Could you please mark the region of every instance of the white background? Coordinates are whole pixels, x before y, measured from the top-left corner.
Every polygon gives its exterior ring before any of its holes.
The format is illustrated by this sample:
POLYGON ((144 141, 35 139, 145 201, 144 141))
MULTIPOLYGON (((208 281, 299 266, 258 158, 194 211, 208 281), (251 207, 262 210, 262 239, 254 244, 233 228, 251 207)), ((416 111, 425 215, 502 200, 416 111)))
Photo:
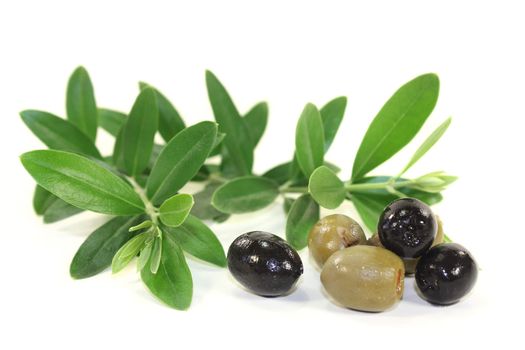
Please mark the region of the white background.
MULTIPOLYGON (((443 348, 448 347, 516 344, 521 328, 513 318, 523 316, 523 180, 525 64, 524 43, 525 23, 519 1, 367 1, 365 6, 346 1, 262 1, 186 1, 184 6, 174 1, 62 1, 1 1, 0 23, 1 207, 0 349, 41 348, 221 348, 326 348, 443 348), (404 300, 391 311, 373 315, 342 309, 327 300, 306 250, 301 252, 306 269, 297 291, 286 298, 264 299, 243 291, 226 271, 189 259, 194 279, 194 301, 188 312, 173 311, 156 301, 142 285, 133 267, 114 277, 108 271, 88 280, 74 281, 68 275, 69 262, 84 238, 106 218, 89 214, 46 227, 31 211, 33 181, 18 161, 20 153, 43 146, 24 126, 17 113, 27 108, 42 109, 64 116, 65 85, 70 72, 81 63, 91 73, 98 105, 128 111, 136 95, 139 79, 155 85, 171 99, 188 124, 212 118, 204 83, 204 69, 212 69, 225 84, 242 112, 246 111, 261 99, 270 103, 270 119, 267 132, 257 150, 255 170, 259 172, 292 156, 295 123, 306 101, 321 105, 337 95, 349 96, 345 119, 328 157, 348 173, 361 138, 378 109, 401 84, 424 72, 437 72, 441 78, 441 93, 436 109, 418 137, 394 159, 376 170, 378 174, 397 172, 427 134, 449 115, 454 116, 452 127, 436 147, 410 171, 412 176, 443 169, 460 177, 435 209, 445 222, 446 233, 474 253, 482 270, 475 290, 461 303, 448 307, 433 307, 415 296, 412 279, 407 279, 404 300)), ((212 225, 226 248, 238 234, 258 228, 283 235, 285 221, 279 204, 255 214, 236 216, 223 225, 212 225)), ((111 139, 100 132, 99 145, 105 151, 111 150, 111 139)), ((355 216, 350 205, 337 210, 355 216)))

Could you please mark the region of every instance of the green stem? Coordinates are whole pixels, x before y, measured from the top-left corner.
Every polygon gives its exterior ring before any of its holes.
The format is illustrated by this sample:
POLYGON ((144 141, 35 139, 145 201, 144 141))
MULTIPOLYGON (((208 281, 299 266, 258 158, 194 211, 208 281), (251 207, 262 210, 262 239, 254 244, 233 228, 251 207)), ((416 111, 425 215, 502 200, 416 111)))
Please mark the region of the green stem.
POLYGON ((396 182, 392 183, 391 181, 375 183, 366 183, 358 184, 346 183, 345 186, 346 189, 351 192, 354 191, 363 191, 377 189, 384 189, 390 187, 394 189, 404 187, 413 183, 413 180, 408 180, 404 181, 396 182))
POLYGON ((145 192, 142 188, 134 179, 130 177, 126 177, 127 179, 131 184, 136 193, 137 193, 143 202, 145 206, 145 212, 151 219, 151 220, 155 226, 158 226, 158 211, 157 209, 151 202, 147 197, 145 192))

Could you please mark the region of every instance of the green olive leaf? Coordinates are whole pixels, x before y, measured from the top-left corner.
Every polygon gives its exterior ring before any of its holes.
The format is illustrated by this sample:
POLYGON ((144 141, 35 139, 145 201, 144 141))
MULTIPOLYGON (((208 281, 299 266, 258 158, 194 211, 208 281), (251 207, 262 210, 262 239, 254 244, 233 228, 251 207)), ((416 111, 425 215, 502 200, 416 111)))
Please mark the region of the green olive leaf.
POLYGON ((140 252, 137 263, 137 271, 141 271, 147 264, 150 258, 152 252, 153 242, 146 242, 144 247, 140 252))
POLYGON ((217 135, 213 148, 208 157, 211 157, 216 156, 220 154, 222 150, 222 142, 227 134, 220 132, 218 132, 217 135))
POLYGON ((107 169, 96 163, 80 155, 61 151, 49 150, 38 150, 23 154, 21 158, 22 164, 39 185, 65 201, 79 208, 96 212, 115 215, 132 215, 144 212, 144 203, 130 185, 107 169))
POLYGON ((88 73, 84 67, 78 67, 72 74, 68 82, 66 98, 66 103, 67 119, 79 129, 93 141, 96 139, 98 120, 98 113, 92 84, 88 73))
POLYGON ((303 173, 308 177, 309 177, 316 168, 323 165, 324 151, 324 137, 323 124, 320 113, 314 105, 309 103, 305 107, 299 119, 296 130, 295 142, 296 148, 296 155, 298 163, 303 173))
POLYGON ((140 92, 135 102, 123 128, 122 143, 122 151, 124 162, 124 167, 128 175, 137 176, 143 172, 147 167, 152 153, 154 141, 154 137, 156 133, 158 124, 158 110, 156 94, 154 90, 150 88, 146 88, 140 92))
POLYGON ((147 229, 153 226, 153 222, 150 220, 146 220, 138 224, 133 226, 129 228, 129 231, 132 232, 138 231, 140 230, 147 229))
POLYGON ((121 112, 103 108, 98 108, 98 125, 106 131, 112 136, 116 137, 123 126, 126 123, 127 115, 121 112))
POLYGON ((195 176, 205 161, 215 142, 217 131, 217 125, 212 122, 201 122, 185 129, 174 136, 162 150, 149 176, 146 187, 147 195, 156 206, 174 194, 192 178, 195 176))
POLYGON ((433 110, 439 94, 439 78, 434 74, 425 74, 416 78, 402 86, 385 104, 371 123, 362 141, 355 158, 352 173, 352 180, 361 178, 394 155, 413 139, 433 110))
POLYGON ((125 172, 124 157, 124 127, 122 127, 118 133, 115 139, 114 147, 112 157, 112 161, 114 166, 118 169, 123 172, 125 172))
POLYGON ((270 179, 276 182, 277 184, 282 185, 288 181, 290 179, 292 162, 287 162, 278 165, 265 172, 262 176, 266 178, 270 179))
POLYGON ((33 206, 34 210, 37 215, 44 215, 45 212, 53 202, 55 202, 58 198, 50 192, 38 185, 36 185, 33 197, 33 206))
POLYGON ((161 262, 162 250, 162 239, 160 236, 155 238, 152 245, 152 249, 149 261, 150 261, 149 268, 150 266, 150 271, 152 274, 156 274, 159 268, 161 262))
POLYGON ((263 135, 267 125, 268 119, 268 106, 266 102, 260 102, 250 109, 245 115, 243 119, 247 127, 254 150, 255 149, 263 135))
POLYGON ((184 222, 183 224, 175 228, 171 227, 164 227, 163 230, 165 235, 170 235, 173 239, 179 243, 183 250, 199 259, 203 260, 221 267, 226 267, 226 258, 224 250, 220 242, 211 229, 195 216, 190 215, 184 222))
MULTIPOLYGON (((376 233, 378 220, 385 207, 393 201, 400 198, 394 194, 390 193, 385 189, 373 189, 375 190, 357 191, 351 193, 351 200, 362 219, 364 224, 372 233, 376 233)), ((408 197, 416 198, 424 202, 429 205, 434 205, 442 200, 442 195, 439 193, 432 193, 410 188, 398 188, 397 190, 408 197)), ((375 177, 367 177, 355 182, 358 183, 367 183, 386 182, 391 178, 384 176, 377 176, 375 177)), ((402 178, 396 181, 405 181, 402 178)))
POLYGON ((321 166, 314 171, 310 177, 308 188, 311 195, 318 204, 327 209, 335 209, 344 201, 347 192, 343 183, 331 169, 325 166, 321 166))
POLYGON ((178 112, 172 104, 159 90, 144 82, 140 82, 139 84, 141 91, 149 87, 153 89, 157 96, 157 100, 159 116, 159 132, 163 139, 168 142, 178 133, 183 130, 186 126, 183 120, 178 112))
POLYGON ((213 195, 212 200, 212 205, 217 209, 222 212, 231 214, 236 213, 242 213, 254 211, 261 209, 271 204, 279 194, 278 184, 271 180, 263 177, 251 176, 246 176, 234 179, 224 184, 218 188, 213 195))
POLYGON ((224 147, 228 152, 228 156, 232 163, 236 176, 248 175, 251 174, 253 163, 253 143, 251 139, 251 135, 246 124, 240 115, 231 98, 222 84, 212 72, 206 71, 206 81, 209 99, 211 104, 215 119, 219 125, 219 130, 227 135, 222 143, 224 147))
MULTIPOLYGON (((185 310, 190 306, 193 292, 193 286, 191 273, 181 248, 171 235, 164 235, 162 249, 161 260, 157 272, 153 274, 147 264, 141 271, 141 278, 150 291, 158 298, 169 306, 176 309, 185 310)), ((149 264, 152 263, 150 258, 149 264)))
POLYGON ((76 207, 64 201, 42 187, 37 185, 35 189, 33 200, 33 206, 37 215, 42 215, 44 223, 49 224, 68 218, 83 211, 83 210, 76 207))
POLYGON ((288 215, 292 206, 295 201, 295 199, 294 198, 286 197, 284 199, 283 205, 283 209, 286 215, 288 215))
POLYGON ((51 149, 66 151, 82 154, 96 158, 103 159, 99 151, 91 139, 82 131, 73 124, 52 114, 46 112, 34 110, 25 110, 20 113, 22 119, 31 131, 47 146, 51 149))
POLYGON ((111 265, 113 274, 117 273, 126 267, 129 263, 145 246, 146 241, 151 234, 150 232, 146 231, 135 236, 126 242, 117 252, 113 257, 111 265))
POLYGON ((449 117, 433 131, 431 135, 424 141, 416 151, 408 163, 402 171, 401 170, 400 176, 402 175, 411 167, 432 148, 439 140, 447 130, 451 122, 451 118, 449 117))
POLYGON ((219 211, 211 203, 211 199, 215 190, 222 184, 217 182, 209 182, 202 191, 198 192, 193 195, 194 200, 194 204, 191 210, 191 215, 192 215, 202 220, 213 220, 218 222, 222 222, 228 219, 230 215, 219 211))
POLYGON ((44 223, 48 224, 57 222, 83 212, 83 209, 78 208, 68 203, 57 197, 57 198, 46 210, 43 215, 43 219, 44 223))
POLYGON ((193 196, 189 194, 176 194, 163 202, 159 209, 159 217, 162 223, 167 226, 174 227, 181 225, 186 219, 189 214, 194 202, 193 196))
POLYGON ((342 97, 338 97, 330 101, 324 106, 321 108, 320 113, 322 120, 323 124, 324 136, 324 152, 326 153, 330 147, 336 135, 340 125, 343 118, 347 103, 347 98, 343 96, 342 97))
POLYGON ((319 219, 320 213, 320 209, 318 205, 309 194, 303 194, 295 200, 295 201, 292 205, 288 214, 286 226, 286 239, 294 248, 299 249, 306 247, 308 235, 311 228, 319 219))
POLYGON ((142 220, 143 216, 122 216, 115 217, 104 224, 91 233, 89 236, 79 248, 72 261, 70 267, 70 275, 76 279, 81 279, 93 276, 101 272, 110 266, 113 258, 117 251, 128 241, 135 236, 135 233, 129 232, 129 228, 142 220))

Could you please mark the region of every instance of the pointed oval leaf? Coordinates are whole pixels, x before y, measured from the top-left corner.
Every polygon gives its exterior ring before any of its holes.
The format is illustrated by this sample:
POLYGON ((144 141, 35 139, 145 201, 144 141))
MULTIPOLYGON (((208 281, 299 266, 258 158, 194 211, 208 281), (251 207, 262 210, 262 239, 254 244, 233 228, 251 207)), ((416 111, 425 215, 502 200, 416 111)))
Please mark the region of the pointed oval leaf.
POLYGON ((159 115, 159 132, 163 139, 168 143, 175 135, 186 127, 184 122, 180 115, 171 102, 157 89, 146 83, 141 82, 140 85, 141 90, 149 87, 153 89, 157 96, 157 100, 159 115))
POLYGON ((309 103, 305 107, 299 119, 296 130, 295 142, 296 148, 296 155, 298 163, 301 169, 308 178, 316 168, 323 165, 324 149, 324 134, 322 120, 319 112, 315 106, 309 103))
POLYGON ((194 203, 193 196, 189 194, 176 194, 163 202, 159 209, 159 217, 163 224, 167 226, 174 227, 181 225, 186 219, 189 214, 192 207, 194 203))
POLYGON ((92 140, 83 132, 73 124, 52 114, 46 112, 34 110, 25 110, 20 113, 22 119, 31 131, 47 146, 51 149, 59 150, 77 153, 101 159, 103 159, 92 140))
POLYGON ((162 238, 158 237, 156 237, 153 242, 152 249, 149 261, 150 261, 149 268, 150 266, 150 272, 154 274, 156 274, 160 265, 162 252, 162 238))
POLYGON ((117 136, 120 130, 126 122, 127 115, 121 112, 103 108, 98 108, 98 125, 101 127, 111 135, 115 137, 117 136))
POLYGON ((141 270, 141 278, 150 291, 158 298, 169 306, 176 309, 183 310, 187 309, 191 303, 193 288, 192 277, 182 250, 175 240, 169 235, 164 235, 161 258, 160 264, 156 274, 152 274, 149 265, 151 260, 145 268, 141 270))
POLYGON ((213 195, 212 200, 212 205, 220 211, 228 214, 238 213, 242 213, 254 211, 261 209, 271 204, 279 194, 278 184, 271 180, 263 177, 251 176, 246 176, 231 180, 218 188, 213 195))
POLYGON ((267 125, 268 119, 268 106, 266 102, 261 102, 252 107, 245 115, 243 119, 246 125, 249 132, 253 147, 254 148, 256 147, 263 135, 267 125))
POLYGON ((70 267, 70 275, 76 279, 88 278, 101 272, 110 266, 113 258, 117 251, 128 241, 135 236, 135 233, 129 232, 129 228, 142 220, 141 216, 123 216, 113 218, 92 232, 89 236, 79 248, 72 261, 70 267))
POLYGON ((437 142, 441 138, 448 128, 451 122, 451 118, 448 118, 433 131, 431 135, 426 139, 416 151, 410 160, 401 173, 401 175, 403 174, 411 167, 432 148, 437 142))
POLYGON ((146 241, 146 244, 144 248, 140 251, 139 257, 137 263, 137 271, 141 271, 147 264, 151 255, 153 244, 151 243, 147 243, 146 241))
POLYGON ((33 198, 33 206, 34 210, 37 215, 43 215, 45 212, 58 198, 50 192, 38 185, 36 185, 33 198))
POLYGON ((287 162, 278 165, 272 168, 266 172, 262 175, 264 177, 272 180, 281 185, 290 180, 292 162, 287 162))
POLYGON ((320 112, 323 124, 324 136, 324 152, 326 153, 330 147, 336 135, 344 115, 347 103, 347 98, 343 96, 342 97, 338 97, 330 101, 324 106, 321 108, 320 112))
POLYGON ((306 247, 308 235, 311 228, 319 219, 320 213, 320 209, 318 205, 309 194, 303 194, 295 200, 290 209, 288 214, 286 226, 286 238, 289 243, 298 250, 306 247))
POLYGON ((51 150, 38 150, 22 154, 21 160, 25 168, 37 182, 41 186, 65 201, 79 208, 107 214, 120 215, 132 215, 144 212, 144 204, 138 195, 129 184, 107 169, 96 163, 82 156, 66 152, 51 150))
POLYGON ((284 200, 283 205, 283 209, 286 215, 289 213, 292 206, 296 199, 295 198, 285 197, 284 200))
POLYGON ((70 122, 75 125, 93 141, 96 139, 98 113, 92 84, 88 73, 84 67, 78 67, 72 74, 68 82, 66 98, 66 105, 67 117, 70 122))
POLYGON ((228 156, 231 161, 235 176, 250 175, 253 164, 253 144, 247 127, 240 115, 231 98, 222 84, 212 72, 206 71, 206 81, 209 99, 211 104, 215 119, 219 125, 219 130, 227 135, 222 144, 228 150, 228 156))
POLYGON ((158 109, 155 91, 150 88, 145 88, 138 96, 134 104, 124 127, 123 126, 122 145, 122 151, 125 169, 128 174, 133 176, 137 176, 143 172, 148 165, 152 152, 154 141, 154 137, 158 127, 158 109))
POLYGON ((165 235, 173 235, 173 239, 179 243, 183 250, 200 259, 221 267, 226 267, 226 258, 224 250, 221 243, 211 229, 195 216, 190 215, 183 224, 175 228, 169 227, 163 228, 165 235))
POLYGON ((217 125, 212 122, 201 122, 185 129, 172 138, 168 144, 163 148, 149 176, 146 188, 148 197, 157 205, 176 193, 183 186, 197 173, 209 154, 214 144, 217 131, 217 125))
POLYGON ((194 199, 194 205, 191 210, 191 215, 192 215, 202 220, 213 220, 218 222, 222 222, 229 218, 230 214, 223 213, 216 209, 211 203, 211 199, 215 190, 222 184, 214 182, 209 182, 206 186, 202 191, 198 192, 193 195, 194 199))
POLYGON ((48 224, 57 222, 83 212, 83 210, 68 203, 57 197, 57 199, 47 209, 43 215, 43 219, 44 223, 48 224))
POLYGON ((385 104, 371 123, 362 141, 353 164, 352 179, 357 179, 361 178, 394 155, 413 139, 433 110, 439 94, 439 78, 434 74, 425 74, 416 78, 402 86, 385 104))
POLYGON ((123 269, 130 263, 132 259, 136 257, 139 252, 145 247, 146 240, 148 239, 150 232, 144 232, 135 236, 126 242, 117 252, 113 257, 111 265, 113 274, 120 272, 123 269))
POLYGON ((331 169, 325 166, 321 166, 313 172, 309 180, 309 192, 316 202, 323 207, 329 209, 336 209, 344 200, 347 192, 343 183, 331 169))

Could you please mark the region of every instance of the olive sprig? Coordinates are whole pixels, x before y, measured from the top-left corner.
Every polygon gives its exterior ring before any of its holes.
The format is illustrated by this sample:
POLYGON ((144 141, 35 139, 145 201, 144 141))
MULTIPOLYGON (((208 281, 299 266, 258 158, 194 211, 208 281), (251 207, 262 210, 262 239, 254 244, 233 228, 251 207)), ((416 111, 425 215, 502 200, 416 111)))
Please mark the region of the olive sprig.
MULTIPOLYGON (((458 178, 441 171, 436 171, 409 180, 403 175, 435 145, 449 127, 452 118, 447 119, 430 134, 399 173, 393 176, 368 176, 370 172, 397 153, 415 137, 434 108, 439 94, 439 78, 434 74, 426 74, 416 78, 402 86, 385 104, 374 119, 364 137, 354 160, 351 178, 343 182, 337 175, 340 168, 326 161, 325 156, 335 137, 344 115, 347 101, 345 97, 337 97, 319 109, 312 103, 306 105, 298 121, 295 136, 295 151, 292 161, 278 165, 259 176, 242 173, 224 182, 231 174, 220 174, 227 155, 227 148, 223 153, 223 162, 213 178, 220 179, 211 197, 211 204, 215 210, 227 214, 243 213, 258 210, 271 204, 279 196, 284 197, 284 208, 287 215, 286 238, 297 249, 304 248, 310 227, 319 219, 320 207, 335 209, 346 200, 352 201, 367 228, 375 233, 378 217, 386 205, 397 198, 415 197, 430 205, 442 200, 441 192, 458 178)), ((225 89, 212 74, 208 72, 208 91, 212 104, 217 100, 228 100, 233 111, 232 103, 225 89)), ((219 108, 214 108, 216 121, 224 119, 219 108)), ((242 117, 231 121, 251 128, 242 117)))
POLYGON ((368 174, 409 143, 418 132, 434 108, 439 92, 439 79, 433 74, 422 75, 402 86, 386 103, 373 120, 355 156, 351 178, 343 182, 338 175, 340 168, 325 159, 345 114, 347 97, 338 97, 320 107, 308 102, 301 114, 295 132, 295 150, 290 161, 278 165, 259 175, 253 173, 254 151, 263 135, 268 121, 268 105, 261 101, 244 113, 239 112, 225 87, 213 73, 206 71, 206 84, 215 122, 205 121, 188 127, 173 105, 157 88, 143 82, 139 83, 140 91, 129 114, 97 106, 90 77, 82 66, 72 73, 67 87, 66 120, 44 111, 28 110, 21 112, 22 119, 31 130, 49 149, 27 152, 21 156, 23 165, 37 183, 33 200, 34 211, 43 217, 45 223, 57 222, 86 210, 113 216, 107 222, 92 232, 74 256, 69 270, 73 278, 89 278, 111 266, 114 273, 120 271, 138 255, 137 268, 143 281, 150 291, 169 306, 185 310, 191 303, 193 281, 183 252, 223 268, 227 263, 222 245, 205 221, 223 222, 233 214, 260 210, 281 198, 286 216, 286 239, 296 248, 305 248, 308 231, 319 218, 321 206, 332 210, 346 200, 353 203, 366 226, 373 232, 384 207, 396 198, 407 196, 417 198, 430 205, 442 200, 441 192, 457 178, 442 172, 434 172, 412 179, 404 178, 405 174, 442 136, 450 124, 450 117, 426 139, 403 169, 396 176, 372 176, 368 174), (112 154, 103 156, 96 146, 96 135, 101 128, 116 138, 112 154), (180 192, 188 182, 200 182, 203 188, 192 195, 180 192), (158 133, 164 142, 154 141, 158 133))
POLYGON ((68 84, 66 102, 67 120, 43 111, 29 110, 21 112, 22 119, 31 130, 50 149, 27 152, 21 156, 22 164, 37 183, 33 202, 36 213, 44 216, 44 222, 55 222, 85 210, 114 216, 92 233, 78 249, 71 263, 70 275, 77 279, 91 277, 111 266, 114 273, 119 272, 138 255, 137 268, 144 283, 153 294, 168 305, 177 309, 187 309, 191 303, 193 287, 192 277, 183 252, 223 268, 226 264, 224 249, 211 229, 201 220, 190 213, 194 203, 193 195, 179 192, 189 181, 200 176, 201 168, 208 157, 224 138, 215 122, 205 121, 186 127, 178 113, 165 97, 152 87, 141 83, 141 89, 128 115, 110 110, 97 108, 90 78, 86 70, 80 67, 73 72, 68 84), (110 156, 103 157, 95 144, 97 132, 100 126, 115 136, 114 150, 110 156), (161 145, 153 141, 158 131, 166 143, 161 145))

